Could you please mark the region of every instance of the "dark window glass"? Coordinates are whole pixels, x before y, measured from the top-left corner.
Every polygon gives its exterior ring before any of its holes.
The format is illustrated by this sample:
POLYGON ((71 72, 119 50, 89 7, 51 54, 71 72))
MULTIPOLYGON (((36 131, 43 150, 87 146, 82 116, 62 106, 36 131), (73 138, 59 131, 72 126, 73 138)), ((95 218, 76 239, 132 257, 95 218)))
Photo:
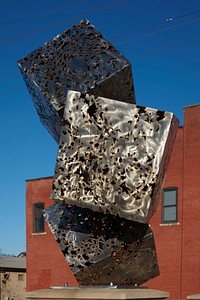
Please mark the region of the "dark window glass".
POLYGON ((177 222, 177 188, 168 188, 163 190, 163 194, 162 209, 162 223, 170 223, 177 222))
POLYGON ((43 213, 44 207, 44 203, 40 202, 39 203, 35 203, 33 206, 33 232, 35 233, 39 233, 44 232, 44 220, 43 213))
POLYGON ((23 281, 24 279, 24 274, 18 274, 18 281, 23 281))

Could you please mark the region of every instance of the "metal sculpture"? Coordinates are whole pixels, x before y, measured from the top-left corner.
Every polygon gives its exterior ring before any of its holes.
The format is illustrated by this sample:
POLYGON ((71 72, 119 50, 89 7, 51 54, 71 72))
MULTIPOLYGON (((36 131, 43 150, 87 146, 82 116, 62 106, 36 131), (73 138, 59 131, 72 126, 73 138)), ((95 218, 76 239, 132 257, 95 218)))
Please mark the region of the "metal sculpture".
POLYGON ((159 275, 159 271, 153 234, 148 225, 132 221, 109 214, 99 213, 86 208, 81 208, 75 205, 67 204, 59 200, 56 204, 45 210, 45 217, 64 256, 72 271, 75 275, 80 285, 107 285, 111 282, 120 285, 139 285, 151 278, 159 275))
POLYGON ((84 92, 88 91, 99 96, 109 97, 117 100, 135 103, 131 66, 128 60, 108 41, 100 34, 91 23, 85 19, 80 22, 37 49, 19 61, 18 64, 41 121, 56 141, 59 142, 60 132, 60 120, 62 116, 68 89, 76 91, 84 92))
POLYGON ((19 66, 42 123, 59 144, 51 197, 56 201, 54 205, 45 210, 44 214, 51 230, 72 271, 81 285, 106 285, 112 282, 118 285, 139 285, 151 278, 158 276, 159 272, 153 234, 147 223, 155 211, 160 196, 160 192, 178 126, 178 121, 172 113, 165 112, 154 109, 135 105, 135 100, 130 62, 113 46, 85 19, 19 61, 19 66))
POLYGON ((115 215, 138 222, 146 223, 152 215, 157 205, 160 195, 160 191, 165 171, 162 164, 167 164, 172 146, 171 140, 174 140, 175 129, 179 123, 172 113, 164 112, 106 98, 70 91, 67 96, 61 129, 61 133, 54 178, 52 198, 56 200, 64 200, 68 203, 115 215))

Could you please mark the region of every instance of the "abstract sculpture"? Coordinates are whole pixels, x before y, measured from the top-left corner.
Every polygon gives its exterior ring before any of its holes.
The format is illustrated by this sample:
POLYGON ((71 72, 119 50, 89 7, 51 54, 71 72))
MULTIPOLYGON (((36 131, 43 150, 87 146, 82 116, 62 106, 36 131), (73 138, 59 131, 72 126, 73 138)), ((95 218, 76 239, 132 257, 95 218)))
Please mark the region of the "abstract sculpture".
POLYGON ((58 243, 61 250, 78 281, 82 285, 107 285, 111 282, 120 285, 139 285, 151 278, 157 276, 159 273, 153 235, 148 225, 128 220, 109 214, 98 213, 86 208, 80 208, 75 205, 72 206, 60 201, 45 210, 45 216, 50 227, 58 243))
POLYGON ((154 109, 135 105, 135 98, 130 64, 124 56, 113 46, 86 20, 82 21, 22 59, 18 63, 42 123, 59 144, 51 197, 55 200, 55 204, 45 210, 44 214, 50 228, 56 239, 61 250, 79 283, 83 285, 107 285, 111 282, 118 285, 139 285, 159 274, 153 234, 147 223, 153 214, 158 204, 161 189, 178 126, 178 121, 172 113, 165 112, 154 109))
POLYGON ((157 205, 160 196, 159 192, 163 179, 164 171, 163 164, 168 160, 172 145, 169 139, 174 139, 173 127, 177 125, 177 120, 173 114, 118 101, 77 92, 70 91, 67 96, 63 118, 60 140, 54 179, 52 198, 56 200, 67 200, 68 203, 115 215, 135 221, 146 223, 157 205))
POLYGON ((131 103, 135 103, 135 97, 134 93, 131 69, 131 65, 121 53, 97 31, 92 24, 86 20, 82 20, 81 22, 56 37, 52 40, 23 58, 18 63, 21 71, 41 121, 56 141, 59 142, 60 132, 60 119, 62 116, 68 89, 76 91, 85 92, 92 89, 92 93, 100 96, 109 97, 118 100, 123 101, 123 99, 131 103))

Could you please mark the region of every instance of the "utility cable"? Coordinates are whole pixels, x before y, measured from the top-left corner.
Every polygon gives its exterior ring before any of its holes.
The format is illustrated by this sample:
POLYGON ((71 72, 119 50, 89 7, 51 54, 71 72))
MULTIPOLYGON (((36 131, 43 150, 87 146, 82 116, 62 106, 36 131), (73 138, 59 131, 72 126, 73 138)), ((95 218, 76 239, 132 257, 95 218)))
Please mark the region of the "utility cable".
MULTIPOLYGON (((167 46, 159 48, 154 49, 150 51, 148 51, 141 53, 136 54, 130 57, 133 58, 143 56, 150 55, 160 52, 162 52, 168 49, 173 48, 174 48, 181 45, 188 44, 188 42, 194 41, 195 40, 199 40, 200 38, 200 36, 195 36, 189 39, 184 40, 180 42, 169 45, 169 43, 167 46)), ((10 92, 14 90, 17 90, 21 88, 21 85, 20 87, 16 87, 6 90, 0 91, 0 94, 2 94, 10 92)))
MULTIPOLYGON (((189 24, 195 22, 200 21, 200 18, 197 19, 188 21, 189 22, 185 22, 177 25, 172 26, 169 28, 163 29, 158 31, 147 33, 149 34, 144 35, 131 39, 118 43, 118 45, 125 44, 123 43, 128 43, 132 41, 141 39, 149 36, 154 35, 158 33, 174 29, 175 28, 180 27, 189 23, 189 24)), ((0 77, 0 81, 8 78, 14 77, 17 75, 12 74, 11 75, 7 75, 2 77, 0 77)), ((13 71, 13 70, 12 66, 11 68, 6 68, 2 70, 0 70, 0 72, 8 72, 13 71)), ((197 38, 194 38, 191 40, 195 39, 197 38)), ((142 55, 144 54, 140 54, 138 55, 142 55)), ((160 49, 165 49, 163 48, 162 48, 160 49)), ((137 54, 136 56, 138 56, 137 54)))
POLYGON ((166 28, 156 31, 145 34, 137 37, 126 40, 119 43, 117 44, 119 45, 129 42, 136 40, 141 39, 148 36, 154 35, 158 33, 168 31, 173 29, 176 28, 189 24, 200 21, 200 18, 198 18, 193 20, 192 20, 179 24, 166 28))
MULTIPOLYGON (((154 34, 169 30, 188 24, 199 21, 200 19, 200 18, 192 20, 176 25, 169 27, 171 28, 166 28, 158 31, 147 33, 149 34, 144 35, 131 39, 124 41, 118 44, 128 43, 134 40, 137 40, 143 38, 147 36, 154 35, 154 34)), ((186 43, 183 40, 183 42, 176 44, 175 45, 175 46, 168 46, 156 49, 155 49, 152 51, 145 52, 134 55, 133 57, 142 56, 155 53, 156 52, 163 51, 169 48, 172 48, 176 46, 182 44, 186 43)), ((184 15, 176 16, 178 17, 173 18, 173 20, 175 19, 182 18, 186 16, 191 15, 195 13, 200 12, 200 10, 196 10, 198 11, 191 12, 184 15)), ((7 75, 9 76, 1 77, 0 76, 0 80, 3 80, 10 77, 14 77, 18 75, 7 75)), ((0 71, 1 72, 6 72, 12 70, 13 70, 12 66, 11 68, 5 68, 5 69, 0 71)), ((199 39, 199 37, 194 37, 191 39, 186 41, 186 42, 191 41, 197 39, 199 39)), ((149 28, 149 26, 146 26, 142 28, 149 28)), ((159 24, 164 23, 162 22, 158 23, 156 24, 159 24)), ((112 5, 114 4, 113 2, 112 5)), ((6 90, 5 92, 7 92, 6 90)))
POLYGON ((167 46, 159 48, 156 48, 152 50, 141 53, 139 53, 135 55, 131 56, 133 58, 141 56, 151 55, 155 53, 162 52, 168 49, 174 48, 181 45, 188 44, 188 42, 194 41, 195 40, 199 40, 200 38, 200 36, 195 36, 189 39, 186 39, 176 43, 172 44, 168 44, 167 46))
POLYGON ((23 25, 27 23, 30 23, 36 20, 41 19, 45 17, 50 15, 55 14, 58 12, 62 11, 67 8, 68 9, 73 6, 75 6, 81 4, 85 2, 87 2, 90 0, 82 0, 80 1, 79 1, 70 5, 68 5, 56 10, 50 11, 46 13, 30 19, 14 24, 13 25, 2 28, 0 28, 0 32, 10 29, 14 27, 15 28, 21 25, 23 25))
POLYGON ((191 15, 198 13, 200 13, 200 9, 198 10, 197 10, 181 15, 180 15, 173 17, 167 18, 163 21, 159 22, 149 25, 136 29, 135 30, 126 32, 115 36, 114 38, 122 36, 127 35, 134 33, 143 31, 151 28, 157 26, 155 27, 162 25, 179 19, 184 18, 191 15))
POLYGON ((0 91, 0 95, 3 94, 8 93, 13 91, 18 90, 22 87, 20 86, 16 86, 18 87, 15 87, 5 90, 0 91))
POLYGON ((170 22, 175 20, 178 19, 192 15, 200 12, 200 9, 194 11, 178 16, 177 16, 173 18, 166 19, 167 22, 170 22))
POLYGON ((8 78, 15 77, 17 75, 13 74, 12 75, 8 75, 3 77, 0 77, 0 81, 8 78))
MULTIPOLYGON (((115 3, 115 2, 107 6, 97 9, 87 12, 89 13, 84 13, 77 16, 72 17, 47 26, 36 29, 29 32, 24 33, 19 35, 8 38, 4 40, 0 40, 0 44, 2 44, 6 42, 6 41, 15 40, 21 37, 29 35, 49 28, 57 25, 61 23, 65 22, 69 20, 72 20, 76 18, 84 16, 87 14, 91 14, 98 11, 111 7, 118 4, 118 2, 123 2, 128 0, 120 0, 115 3)), ((166 23, 167 22, 171 22, 175 20, 200 12, 200 10, 197 10, 186 14, 177 16, 172 18, 168 18, 164 21, 146 26, 143 27, 130 32, 126 32, 122 34, 115 36, 114 38, 130 34, 152 28, 153 27, 161 25, 166 23)), ((36 19, 38 18, 42 18, 42 16, 41 16, 34 18, 36 19)), ((79 2, 75 4, 79 4, 81 2, 79 2)), ((89 1, 87 0, 82 0, 85 1, 89 1)), ((30 21, 33 20, 32 18, 30 21)))
POLYGON ((31 31, 23 33, 23 34, 18 35, 8 38, 4 40, 0 40, 0 44, 3 44, 10 41, 18 39, 22 37, 30 35, 36 32, 42 31, 43 30, 48 29, 53 27, 71 20, 73 20, 77 18, 83 17, 103 10, 120 4, 128 0, 117 0, 112 3, 96 9, 94 9, 90 11, 74 16, 60 21, 55 23, 53 23, 47 26, 41 27, 31 31))

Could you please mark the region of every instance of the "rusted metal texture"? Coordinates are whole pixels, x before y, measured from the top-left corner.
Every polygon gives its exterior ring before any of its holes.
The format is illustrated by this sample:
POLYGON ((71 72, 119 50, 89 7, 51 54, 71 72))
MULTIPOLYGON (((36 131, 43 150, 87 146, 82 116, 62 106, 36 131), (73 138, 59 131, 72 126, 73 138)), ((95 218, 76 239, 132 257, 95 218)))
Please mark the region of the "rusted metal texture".
POLYGON ((59 141, 60 131, 60 118, 62 115, 68 89, 83 92, 88 91, 93 94, 131 103, 135 103, 135 99, 132 76, 131 66, 128 60, 108 41, 100 34, 91 23, 85 19, 80 22, 37 49, 25 57, 18 61, 18 64, 41 121, 57 142, 59 141))
POLYGON ((148 225, 124 219, 117 216, 95 212, 86 208, 80 208, 75 205, 71 205, 65 204, 62 200, 45 210, 45 216, 51 230, 54 235, 59 246, 78 281, 82 285, 107 285, 111 282, 119 286, 126 285, 139 285, 150 279, 159 275, 159 270, 158 266, 153 235, 148 225))
POLYGON ((69 91, 66 101, 56 166, 54 175, 52 196, 53 200, 62 200, 68 203, 115 215, 138 222, 146 223, 153 213, 157 205, 171 150, 178 127, 178 121, 172 113, 159 111, 155 109, 142 107, 132 104, 72 91, 69 91))

